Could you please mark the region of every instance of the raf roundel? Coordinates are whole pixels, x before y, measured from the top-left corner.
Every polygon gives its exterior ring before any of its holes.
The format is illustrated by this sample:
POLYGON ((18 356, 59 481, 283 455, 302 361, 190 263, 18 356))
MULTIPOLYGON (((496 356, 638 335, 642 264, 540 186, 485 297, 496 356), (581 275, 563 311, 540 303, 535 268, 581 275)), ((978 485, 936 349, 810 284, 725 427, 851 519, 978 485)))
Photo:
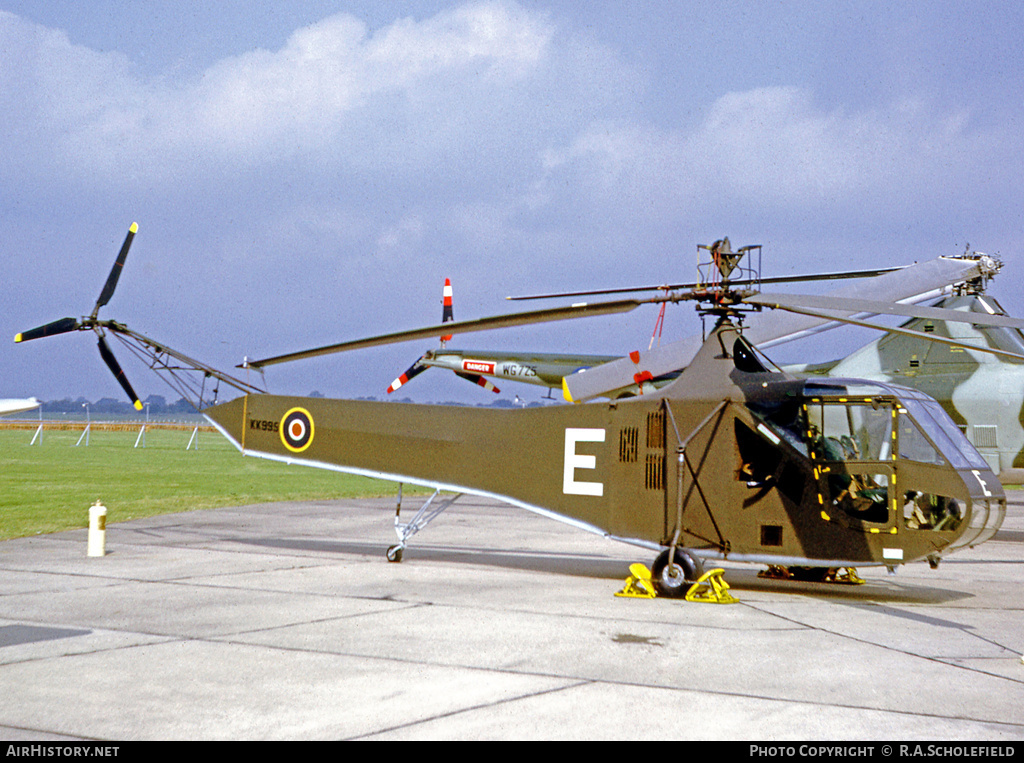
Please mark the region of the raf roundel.
POLYGON ((281 420, 280 433, 282 442, 287 449, 296 453, 304 451, 312 442, 314 435, 314 427, 312 419, 308 411, 298 407, 289 410, 281 420))

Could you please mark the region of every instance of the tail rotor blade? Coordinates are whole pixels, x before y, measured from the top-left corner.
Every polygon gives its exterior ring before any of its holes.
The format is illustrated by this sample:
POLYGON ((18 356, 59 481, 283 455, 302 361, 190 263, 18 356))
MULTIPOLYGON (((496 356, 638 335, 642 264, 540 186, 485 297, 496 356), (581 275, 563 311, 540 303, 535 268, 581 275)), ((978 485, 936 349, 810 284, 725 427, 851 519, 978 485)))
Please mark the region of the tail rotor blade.
POLYGON ((129 229, 128 233, 112 269, 97 301, 93 314, 95 316, 99 309, 108 303, 114 292, 123 268, 130 247, 138 228, 137 223, 133 222, 129 229))
POLYGON ((457 371, 454 373, 460 377, 487 390, 494 392, 496 394, 500 393, 500 389, 495 386, 492 382, 482 375, 465 373, 457 371))
POLYGON ((142 410, 143 406, 141 402, 127 379, 122 369, 106 343, 103 337, 99 337, 98 346, 101 356, 125 392, 132 401, 136 410, 142 410))
POLYGON ((74 331, 80 328, 78 321, 71 317, 67 317, 24 332, 20 333, 15 336, 14 341, 18 343, 48 336, 51 336, 74 331))
POLYGON ((401 375, 393 381, 387 389, 387 395, 395 391, 428 368, 429 366, 421 364, 422 357, 401 375))

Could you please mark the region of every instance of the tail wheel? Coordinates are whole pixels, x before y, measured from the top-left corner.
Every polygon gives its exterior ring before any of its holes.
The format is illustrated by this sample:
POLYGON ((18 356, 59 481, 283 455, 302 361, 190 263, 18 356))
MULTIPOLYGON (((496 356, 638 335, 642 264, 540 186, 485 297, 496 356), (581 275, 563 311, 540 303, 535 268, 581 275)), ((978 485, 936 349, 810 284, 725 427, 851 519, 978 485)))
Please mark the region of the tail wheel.
POLYGON ((702 565, 698 558, 681 548, 675 548, 673 563, 669 565, 670 549, 664 550, 655 561, 651 569, 651 578, 657 592, 661 596, 677 598, 685 596, 691 585, 698 580, 703 573, 702 565))

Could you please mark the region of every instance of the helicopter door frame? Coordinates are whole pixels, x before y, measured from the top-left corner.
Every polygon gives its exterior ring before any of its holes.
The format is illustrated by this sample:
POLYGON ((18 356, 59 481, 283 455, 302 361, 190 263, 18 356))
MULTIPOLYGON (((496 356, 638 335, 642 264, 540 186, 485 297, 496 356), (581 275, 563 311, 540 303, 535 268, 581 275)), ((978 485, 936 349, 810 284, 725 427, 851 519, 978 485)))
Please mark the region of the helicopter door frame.
POLYGON ((803 408, 808 429, 807 436, 808 453, 814 466, 819 504, 830 519, 839 522, 850 529, 868 533, 893 532, 898 529, 900 521, 896 498, 897 465, 896 400, 878 397, 816 396, 804 399, 803 408))

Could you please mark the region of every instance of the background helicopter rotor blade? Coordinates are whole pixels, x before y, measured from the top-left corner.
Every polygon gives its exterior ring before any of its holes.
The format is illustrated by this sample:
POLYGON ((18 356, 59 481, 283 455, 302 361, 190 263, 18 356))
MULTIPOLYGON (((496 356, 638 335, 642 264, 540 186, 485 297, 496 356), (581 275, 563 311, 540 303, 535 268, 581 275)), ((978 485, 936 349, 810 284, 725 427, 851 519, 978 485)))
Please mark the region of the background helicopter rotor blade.
POLYGON ((395 391, 426 370, 429 366, 422 364, 423 357, 422 356, 417 361, 391 383, 385 393, 390 394, 395 391))
POLYGON ((133 222, 130 227, 126 237, 106 282, 102 289, 91 316, 95 318, 100 308, 108 303, 113 294, 124 266, 127 255, 135 235, 138 229, 137 223, 133 222))
MULTIPOLYGON (((453 303, 453 295, 452 286, 449 278, 446 278, 443 289, 442 310, 442 324, 452 322, 454 322, 453 303)), ((453 338, 453 335, 449 333, 441 337, 442 346, 453 338)))
POLYGON ((82 326, 75 318, 67 317, 20 333, 15 336, 14 341, 17 343, 28 341, 39 338, 66 333, 80 329, 82 326))
POLYGON ((478 374, 473 374, 456 371, 455 375, 461 378, 496 394, 500 394, 500 389, 495 386, 490 380, 483 376, 478 374))
POLYGON ((106 343, 104 338, 100 336, 98 342, 98 348, 101 356, 125 392, 132 401, 136 410, 142 410, 143 405, 126 377, 121 367, 106 343))

